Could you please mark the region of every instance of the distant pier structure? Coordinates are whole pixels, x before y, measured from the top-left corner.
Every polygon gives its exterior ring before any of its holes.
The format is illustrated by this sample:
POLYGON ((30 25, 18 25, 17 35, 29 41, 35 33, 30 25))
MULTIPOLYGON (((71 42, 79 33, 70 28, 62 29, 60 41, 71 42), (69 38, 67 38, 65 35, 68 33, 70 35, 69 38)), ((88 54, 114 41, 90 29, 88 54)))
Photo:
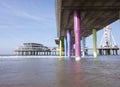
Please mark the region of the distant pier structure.
POLYGON ((111 29, 109 26, 106 26, 104 29, 104 33, 100 44, 100 48, 98 48, 99 54, 100 55, 118 55, 118 51, 119 49, 112 34, 111 29))
POLYGON ((55 48, 50 48, 41 44, 35 43, 23 43, 23 46, 19 46, 18 48, 14 50, 16 56, 17 55, 22 55, 20 56, 27 55, 56 55, 56 51, 55 48))

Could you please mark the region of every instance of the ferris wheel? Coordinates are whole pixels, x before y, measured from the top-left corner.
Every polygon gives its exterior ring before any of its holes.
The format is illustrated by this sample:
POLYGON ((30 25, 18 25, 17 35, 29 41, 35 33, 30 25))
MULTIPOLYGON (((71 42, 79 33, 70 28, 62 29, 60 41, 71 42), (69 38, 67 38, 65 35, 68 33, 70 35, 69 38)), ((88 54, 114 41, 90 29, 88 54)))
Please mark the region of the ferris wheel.
POLYGON ((104 28, 104 32, 100 43, 100 47, 117 47, 117 45, 113 36, 112 31, 111 33, 111 28, 108 26, 107 26, 104 28))

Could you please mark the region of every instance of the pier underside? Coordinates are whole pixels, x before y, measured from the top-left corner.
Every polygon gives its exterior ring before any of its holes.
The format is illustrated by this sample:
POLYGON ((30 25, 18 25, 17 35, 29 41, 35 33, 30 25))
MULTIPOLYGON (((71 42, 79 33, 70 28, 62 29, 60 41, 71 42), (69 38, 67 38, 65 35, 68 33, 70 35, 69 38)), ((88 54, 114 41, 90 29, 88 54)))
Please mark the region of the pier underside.
MULTIPOLYGON (((119 0, 99 0, 101 1, 95 0, 55 0, 56 8, 57 27, 57 36, 58 38, 63 40, 64 36, 65 36, 66 32, 67 29, 71 29, 72 41, 73 44, 74 42, 74 31, 73 27, 74 29, 73 20, 73 11, 77 9, 77 11, 78 9, 80 13, 81 27, 81 36, 87 37, 88 36, 92 34, 92 29, 96 29, 97 31, 108 25, 113 22, 119 19, 120 2, 119 0)), ((55 40, 57 44, 58 44, 58 40, 55 40)))

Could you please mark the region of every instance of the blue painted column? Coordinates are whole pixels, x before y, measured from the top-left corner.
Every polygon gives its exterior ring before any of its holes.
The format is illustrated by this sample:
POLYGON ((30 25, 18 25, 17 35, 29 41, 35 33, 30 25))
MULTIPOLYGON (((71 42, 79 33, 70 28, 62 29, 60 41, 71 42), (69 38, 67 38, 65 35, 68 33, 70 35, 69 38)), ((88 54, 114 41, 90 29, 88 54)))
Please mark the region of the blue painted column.
POLYGON ((74 10, 74 28, 75 42, 75 53, 76 59, 80 59, 81 55, 81 51, 80 42, 81 41, 80 34, 80 15, 78 10, 74 10))
POLYGON ((82 37, 82 55, 84 58, 85 54, 85 37, 82 37))
POLYGON ((67 39, 65 35, 64 38, 64 56, 67 56, 67 40, 65 39, 67 39))
POLYGON ((71 55, 71 30, 69 29, 67 29, 67 54, 69 58, 71 55))

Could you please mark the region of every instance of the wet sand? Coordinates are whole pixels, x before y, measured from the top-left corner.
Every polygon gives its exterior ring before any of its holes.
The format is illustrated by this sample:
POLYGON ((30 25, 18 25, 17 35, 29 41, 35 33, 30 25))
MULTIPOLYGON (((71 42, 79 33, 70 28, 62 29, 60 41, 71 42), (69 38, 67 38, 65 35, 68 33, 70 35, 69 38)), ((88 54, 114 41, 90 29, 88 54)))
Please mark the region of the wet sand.
POLYGON ((96 59, 90 58, 83 58, 79 61, 75 61, 75 59, 63 58, 64 59, 56 58, 29 58, 21 58, 23 59, 15 58, 11 58, 13 59, 7 58, 6 59, 2 58, 0 60, 0 87, 120 87, 120 56, 101 56, 96 59))

